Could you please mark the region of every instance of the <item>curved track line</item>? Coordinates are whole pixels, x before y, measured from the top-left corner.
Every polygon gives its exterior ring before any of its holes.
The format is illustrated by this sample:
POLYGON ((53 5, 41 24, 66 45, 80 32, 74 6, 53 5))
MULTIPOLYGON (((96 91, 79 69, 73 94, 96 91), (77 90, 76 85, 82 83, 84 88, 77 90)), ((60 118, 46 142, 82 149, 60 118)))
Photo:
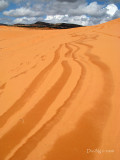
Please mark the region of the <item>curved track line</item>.
POLYGON ((113 35, 102 32, 98 32, 96 31, 94 32, 99 33, 104 35, 113 37, 118 38, 120 39, 120 36, 113 35))
POLYGON ((34 107, 34 108, 29 111, 27 115, 23 118, 24 120, 24 124, 20 122, 19 122, 8 132, 0 139, 0 148, 1 148, 0 152, 0 156, 3 160, 12 149, 13 148, 30 132, 41 119, 47 110, 50 105, 51 105, 58 95, 59 93, 62 89, 68 80, 71 74, 71 69, 67 62, 65 61, 61 63, 64 69, 62 74, 58 81, 55 84, 47 93, 34 107), (5 145, 7 142, 8 146, 5 145), (32 118, 32 122, 31 124, 31 120, 32 118), (3 147, 4 145, 5 147, 5 148, 3 147), (47 98, 47 102, 46 100, 47 98))
POLYGON ((7 83, 4 83, 4 84, 0 86, 0 93, 1 91, 0 96, 4 93, 4 89, 5 89, 7 83))
POLYGON ((5 87, 7 83, 4 83, 4 84, 0 86, 0 90, 3 90, 5 87))
MULTIPOLYGON (((87 149, 93 149, 93 150, 99 147, 100 146, 102 134, 107 120, 109 116, 109 114, 111 107, 111 95, 112 97, 114 87, 113 86, 113 81, 111 71, 107 65, 100 61, 100 59, 92 54, 91 53, 92 46, 84 43, 84 45, 88 47, 88 49, 87 53, 85 53, 89 58, 90 61, 100 69, 103 75, 104 84, 103 87, 103 91, 100 95, 98 99, 96 99, 94 107, 84 114, 81 119, 80 119, 76 128, 76 129, 71 132, 72 133, 67 134, 59 139, 54 146, 54 147, 47 155, 45 159, 48 160, 53 160, 58 159, 58 160, 62 159, 62 160, 66 159, 73 160, 73 159, 80 160, 94 160, 94 153, 88 154, 86 153, 87 149), (76 152, 73 152, 73 148, 77 148, 76 152)), ((83 43, 80 44, 83 45, 83 43)))
POLYGON ((27 73, 29 71, 24 71, 20 73, 19 74, 12 77, 9 79, 13 79, 18 77, 27 73))
POLYGON ((0 116, 0 128, 3 127, 10 117, 20 110, 32 96, 39 86, 42 85, 43 80, 44 80, 47 75, 58 61, 60 56, 60 53, 59 53, 62 46, 61 44, 58 49, 55 52, 55 56, 52 62, 44 69, 38 74, 29 86, 21 97, 10 107, 9 108, 4 114, 0 116))
MULTIPOLYGON (((82 68, 82 71, 81 76, 77 83, 77 84, 69 97, 64 103, 62 106, 60 106, 58 110, 57 110, 55 115, 41 128, 32 136, 19 148, 9 160, 21 160, 22 157, 22 160, 26 159, 26 158, 29 154, 37 145, 49 132, 59 121, 66 111, 70 105, 72 101, 76 96, 76 95, 80 90, 83 84, 85 77, 86 73, 86 69, 85 68, 82 64, 80 65, 80 62, 79 64, 81 68, 82 68)), ((70 51, 71 53, 71 50, 69 46, 70 51)))
POLYGON ((69 51, 65 53, 65 57, 69 58, 72 57, 71 54, 73 50, 73 49, 69 47, 68 43, 65 43, 65 46, 68 50, 69 51))

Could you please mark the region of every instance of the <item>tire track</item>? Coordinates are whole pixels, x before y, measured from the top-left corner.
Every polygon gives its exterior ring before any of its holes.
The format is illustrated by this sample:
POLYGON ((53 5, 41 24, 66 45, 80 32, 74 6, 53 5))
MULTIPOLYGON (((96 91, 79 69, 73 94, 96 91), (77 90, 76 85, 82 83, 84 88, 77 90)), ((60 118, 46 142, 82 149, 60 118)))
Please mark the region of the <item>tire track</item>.
POLYGON ((96 101, 92 109, 87 112, 83 115, 79 121, 77 126, 76 129, 62 137, 57 141, 53 148, 46 156, 45 160, 56 160, 54 159, 62 160, 66 159, 73 160, 73 159, 80 160, 80 159, 85 160, 94 160, 94 157, 95 153, 87 154, 87 149, 91 149, 93 150, 100 147, 100 146, 102 139, 102 134, 110 112, 111 108, 111 99, 113 92, 114 88, 113 84, 113 80, 111 71, 107 65, 102 62, 99 58, 91 53, 91 49, 94 47, 92 46, 82 42, 78 44, 85 45, 88 49, 86 53, 85 52, 86 56, 88 56, 91 63, 95 65, 100 69, 103 76, 104 85, 103 86, 102 92, 96 101), (74 152, 73 148, 77 148, 74 152))
MULTIPOLYGON (((80 90, 83 85, 86 74, 86 69, 83 65, 79 63, 79 64, 82 69, 81 77, 80 78, 77 83, 77 85, 76 85, 68 99, 66 100, 62 106, 60 106, 58 110, 57 110, 55 115, 48 121, 44 124, 42 128, 41 128, 25 142, 14 154, 9 160, 22 160, 20 159, 24 160, 37 145, 49 132, 60 120, 63 116, 65 112, 66 112, 74 98, 76 97, 76 95, 80 90)), ((68 48, 71 54, 71 47, 68 47, 68 48)), ((77 49, 76 52, 78 51, 77 49)))
POLYGON ((0 88, 0 97, 4 92, 4 90, 7 84, 8 83, 5 83, 1 85, 0 88))
POLYGON ((28 71, 24 71, 20 73, 19 74, 12 77, 9 79, 13 79, 25 74, 30 70, 26 70, 28 71))
POLYGON ((5 87, 7 83, 4 83, 4 84, 0 86, 0 90, 6 89, 5 88, 5 87))
POLYGON ((113 37, 120 39, 120 36, 113 35, 102 32, 100 32, 94 31, 97 33, 104 34, 102 35, 113 37))
POLYGON ((24 125, 20 122, 19 122, 8 132, 1 138, 0 143, 0 149, 1 147, 0 154, 2 159, 4 159, 7 155, 12 149, 13 148, 30 132, 40 120, 43 116, 47 110, 50 105, 51 105, 58 95, 60 91, 61 91, 65 84, 68 80, 70 75, 71 75, 71 69, 67 62, 65 60, 63 63, 62 61, 62 65, 64 69, 64 70, 61 76, 57 82, 55 84, 48 92, 34 107, 23 119, 24 119, 24 125), (5 145, 7 142, 8 146, 5 145), (31 124, 31 120, 32 118, 32 122, 31 124), (5 147, 5 148, 3 147, 4 145, 5 147), (47 98, 47 102, 46 100, 47 98))
POLYGON ((72 52, 73 51, 72 48, 69 47, 68 43, 65 43, 65 46, 68 50, 69 51, 65 53, 65 57, 69 58, 73 56, 71 54, 72 52))
POLYGON ((9 108, 4 114, 0 116, 0 128, 3 127, 10 117, 20 110, 28 101, 32 96, 39 86, 43 84, 42 83, 45 79, 48 74, 54 66, 58 61, 60 56, 60 50, 62 46, 61 44, 55 52, 55 56, 52 62, 44 69, 38 74, 29 86, 21 97, 11 106, 9 108))

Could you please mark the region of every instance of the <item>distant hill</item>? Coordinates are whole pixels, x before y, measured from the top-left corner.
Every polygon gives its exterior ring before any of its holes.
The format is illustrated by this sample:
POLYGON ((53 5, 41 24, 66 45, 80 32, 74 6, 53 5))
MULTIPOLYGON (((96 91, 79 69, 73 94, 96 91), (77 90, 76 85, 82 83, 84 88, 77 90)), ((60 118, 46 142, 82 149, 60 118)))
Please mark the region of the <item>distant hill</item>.
POLYGON ((0 26, 9 26, 6 24, 0 23, 0 26))
POLYGON ((75 24, 61 23, 55 23, 57 24, 48 23, 39 21, 33 24, 14 24, 14 26, 23 27, 25 27, 34 28, 32 27, 37 28, 46 28, 61 29, 76 28, 77 27, 82 27, 84 26, 75 24))

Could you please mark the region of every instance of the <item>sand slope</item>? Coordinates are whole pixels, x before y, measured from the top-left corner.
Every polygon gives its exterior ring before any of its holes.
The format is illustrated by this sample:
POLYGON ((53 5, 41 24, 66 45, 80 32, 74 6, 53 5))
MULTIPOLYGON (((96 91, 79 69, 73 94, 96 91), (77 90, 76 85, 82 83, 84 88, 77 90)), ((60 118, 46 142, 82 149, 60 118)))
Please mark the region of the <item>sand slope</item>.
POLYGON ((120 118, 120 102, 119 98, 120 82, 120 61, 120 18, 100 25, 66 30, 43 30, 27 29, 11 27, 0 27, 0 160, 108 160, 116 160, 120 159, 120 128, 119 124, 120 118))

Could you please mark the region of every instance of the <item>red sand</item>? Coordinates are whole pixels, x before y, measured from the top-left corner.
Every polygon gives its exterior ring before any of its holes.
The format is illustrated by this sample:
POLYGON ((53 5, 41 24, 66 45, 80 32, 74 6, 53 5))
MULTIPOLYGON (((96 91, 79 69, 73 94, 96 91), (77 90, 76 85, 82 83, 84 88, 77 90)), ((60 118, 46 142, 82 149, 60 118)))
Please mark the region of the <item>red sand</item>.
POLYGON ((120 159, 120 102, 119 98, 120 90, 120 19, 117 19, 100 25, 66 30, 35 30, 12 27, 0 27, 0 160, 116 160, 120 159))

